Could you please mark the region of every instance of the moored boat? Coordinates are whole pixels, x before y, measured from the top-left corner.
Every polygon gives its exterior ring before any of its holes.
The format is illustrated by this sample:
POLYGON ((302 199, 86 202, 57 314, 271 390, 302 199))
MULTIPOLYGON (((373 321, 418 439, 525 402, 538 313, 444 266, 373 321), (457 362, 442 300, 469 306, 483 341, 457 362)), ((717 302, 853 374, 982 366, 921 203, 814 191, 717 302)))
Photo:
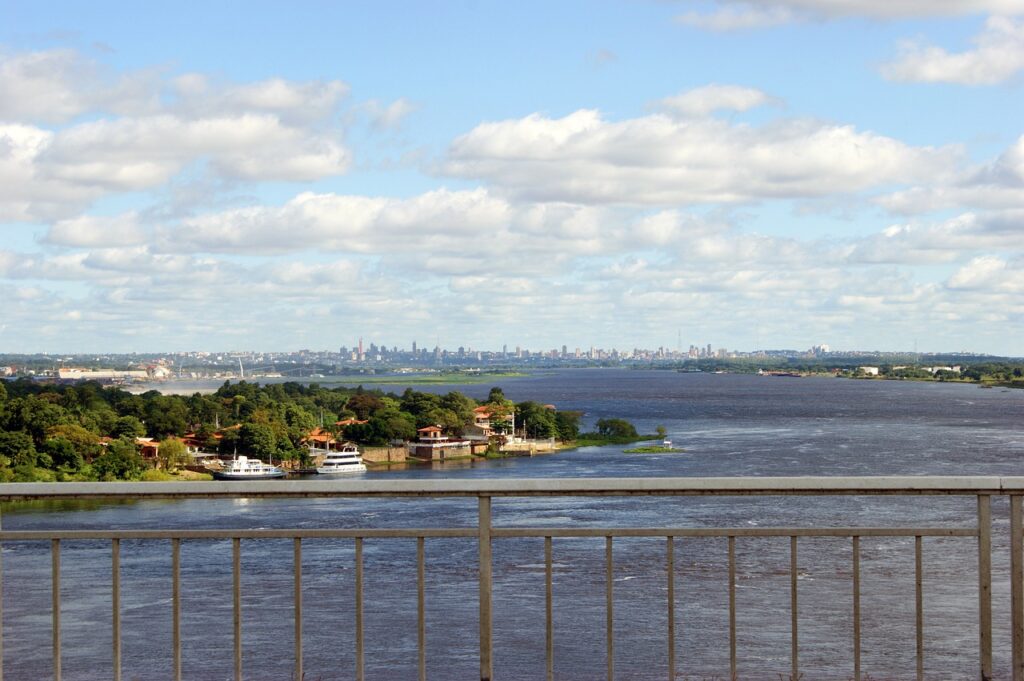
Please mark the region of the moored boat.
POLYGON ((209 470, 215 480, 254 480, 280 478, 286 476, 286 471, 278 467, 265 463, 258 459, 251 459, 245 456, 239 456, 231 460, 224 468, 209 470))
POLYGON ((366 472, 366 467, 363 463, 357 446, 353 444, 344 444, 340 450, 326 450, 324 461, 315 469, 319 475, 341 475, 366 472))

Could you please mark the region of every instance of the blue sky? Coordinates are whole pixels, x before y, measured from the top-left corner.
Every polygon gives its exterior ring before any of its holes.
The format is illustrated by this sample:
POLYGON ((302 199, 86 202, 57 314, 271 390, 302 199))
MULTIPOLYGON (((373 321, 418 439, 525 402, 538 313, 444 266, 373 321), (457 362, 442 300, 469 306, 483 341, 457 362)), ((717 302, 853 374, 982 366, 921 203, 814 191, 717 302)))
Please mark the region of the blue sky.
POLYGON ((653 347, 711 343, 732 349, 801 348, 961 350, 1024 356, 1024 95, 1024 0, 784 0, 687 2, 431 3, 179 3, 173 7, 111 2, 40 4, 0 1, 0 298, 0 352, 333 348, 364 339, 407 348, 412 343, 478 347, 653 347))

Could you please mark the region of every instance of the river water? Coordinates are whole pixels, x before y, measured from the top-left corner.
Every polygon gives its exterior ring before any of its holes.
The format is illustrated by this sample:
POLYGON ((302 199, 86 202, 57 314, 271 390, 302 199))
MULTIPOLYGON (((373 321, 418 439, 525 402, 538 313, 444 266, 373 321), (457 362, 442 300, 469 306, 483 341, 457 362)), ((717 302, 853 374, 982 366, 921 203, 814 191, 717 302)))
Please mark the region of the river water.
MULTIPOLYGON (((365 474, 368 479, 423 478, 852 475, 1024 475, 1024 392, 949 384, 590 369, 497 381, 513 401, 534 400, 584 412, 587 425, 602 417, 624 417, 648 433, 663 424, 683 454, 623 454, 621 447, 588 448, 540 457, 365 474)), ((976 504, 972 498, 695 498, 495 499, 494 524, 531 527, 598 526, 748 527, 753 526, 971 526, 976 504)), ((473 500, 329 500, 166 501, 83 506, 4 507, 4 528, 289 528, 473 526, 477 510, 473 500)), ((864 538, 861 546, 863 670, 874 679, 915 678, 914 538, 864 538)), ((970 537, 924 539, 925 663, 927 679, 965 679, 977 676, 976 543, 970 537)), ((789 674, 789 539, 741 538, 736 542, 739 679, 780 679, 789 674)), ((798 560, 801 670, 804 680, 852 678, 850 539, 801 539, 798 560)), ((728 678, 728 592, 726 539, 676 539, 676 642, 678 679, 728 678)), ((664 538, 615 540, 615 678, 660 679, 667 677, 665 543, 664 538)), ((427 665, 429 679, 465 679, 477 676, 477 546, 472 539, 435 539, 426 541, 427 665)), ((365 548, 366 679, 417 678, 415 540, 367 540, 365 548)), ((568 681, 605 678, 604 539, 554 540, 555 675, 568 681)), ((354 678, 354 546, 349 540, 307 540, 303 545, 305 679, 354 678)), ((545 677, 543 539, 503 540, 494 541, 495 676, 501 680, 545 677)), ((290 679, 292 666, 292 546, 289 540, 243 541, 244 666, 246 679, 290 679)), ((231 555, 230 542, 190 541, 182 547, 184 676, 196 679, 232 678, 231 555)), ((124 542, 121 550, 125 679, 166 679, 170 673, 170 550, 166 542, 124 542)), ((63 672, 66 679, 110 678, 109 542, 65 542, 62 571, 63 672)), ((3 549, 6 678, 33 679, 51 675, 49 547, 47 543, 7 543, 3 549)), ((997 678, 1009 678, 1007 502, 994 500, 994 609, 997 678)), ((415 387, 485 398, 491 385, 415 387)))

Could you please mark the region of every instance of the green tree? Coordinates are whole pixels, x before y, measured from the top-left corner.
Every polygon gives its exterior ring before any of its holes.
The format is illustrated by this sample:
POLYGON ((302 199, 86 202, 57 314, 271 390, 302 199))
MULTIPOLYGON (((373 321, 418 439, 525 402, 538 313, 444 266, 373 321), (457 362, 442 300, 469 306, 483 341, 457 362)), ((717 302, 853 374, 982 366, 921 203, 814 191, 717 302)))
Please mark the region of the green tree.
POLYGON ((440 398, 433 394, 414 391, 408 387, 401 397, 400 408, 401 410, 417 417, 440 406, 440 398))
POLYGON ((181 466, 189 463, 190 459, 187 449, 182 441, 174 438, 170 438, 160 442, 158 453, 159 460, 162 466, 165 470, 172 471, 177 469, 181 466))
POLYGON ((205 423, 198 427, 195 433, 195 438, 198 446, 201 451, 211 451, 217 447, 218 441, 214 434, 213 427, 205 423))
POLYGON ((555 413, 555 424, 558 438, 563 442, 568 442, 576 439, 579 435, 579 423, 582 416, 582 412, 576 411, 559 411, 555 413))
POLYGON ((171 435, 180 436, 186 432, 188 425, 188 410, 183 401, 178 396, 170 396, 159 395, 147 400, 145 422, 147 431, 150 437, 161 438, 171 435))
POLYGON ((234 454, 240 445, 239 429, 233 428, 223 430, 222 436, 218 444, 218 452, 222 454, 234 454))
POLYGON ((110 435, 115 438, 119 438, 123 437, 132 438, 142 437, 146 435, 146 427, 138 417, 128 415, 117 418, 110 435))
MULTIPOLYGON (((24 398, 9 400, 6 410, 7 418, 6 429, 23 431, 29 434, 36 445, 41 445, 46 439, 48 429, 56 425, 74 423, 73 417, 63 408, 40 396, 31 395, 24 398)), ((56 397, 54 393, 47 394, 56 397)))
POLYGON ((384 406, 382 400, 375 396, 368 393, 360 393, 350 397, 345 407, 354 413, 358 419, 363 420, 370 418, 373 414, 384 406))
POLYGON ((0 465, 13 467, 22 465, 35 466, 38 455, 33 440, 27 433, 16 431, 14 432, 0 432, 0 465))
POLYGON ((457 391, 452 391, 443 396, 440 401, 440 406, 456 415, 460 423, 454 431, 461 433, 462 429, 474 422, 474 409, 478 405, 474 400, 457 391))
POLYGON ((145 463, 139 453, 134 441, 124 438, 120 438, 109 443, 105 452, 98 457, 92 464, 93 472, 102 480, 128 480, 138 478, 145 468, 145 463))
POLYGON ((263 424, 254 424, 248 423, 243 425, 239 431, 239 448, 247 453, 260 459, 269 460, 277 452, 277 439, 269 425, 263 424))
POLYGON ((516 423, 526 431, 527 437, 536 438, 548 438, 555 437, 557 433, 554 412, 540 404, 532 401, 526 401, 516 405, 516 423))
POLYGON ((420 428, 432 425, 438 425, 446 432, 454 434, 461 434, 465 424, 464 418, 452 410, 440 407, 438 407, 420 415, 416 420, 416 426, 420 428))
POLYGON ((317 420, 313 415, 303 408, 292 404, 285 406, 284 417, 284 422, 286 426, 286 438, 291 445, 290 449, 295 449, 299 444, 310 432, 316 428, 317 420))
POLYGON ((85 461, 90 461, 100 454, 101 449, 99 437, 94 433, 81 426, 74 424, 63 424, 52 427, 47 430, 47 439, 59 438, 70 442, 85 461))
POLYGON ((410 440, 416 437, 416 425, 412 416, 393 407, 389 407, 379 411, 371 418, 367 424, 356 424, 347 428, 345 432, 346 436, 356 442, 378 446, 386 445, 393 441, 402 440, 410 440))
POLYGON ((52 461, 52 465, 67 472, 72 473, 78 472, 84 465, 85 459, 73 443, 64 437, 54 437, 45 441, 43 449, 52 461))
POLYGON ((612 418, 610 419, 599 419, 596 423, 597 431, 600 435, 611 438, 625 439, 639 437, 634 425, 624 419, 612 418))

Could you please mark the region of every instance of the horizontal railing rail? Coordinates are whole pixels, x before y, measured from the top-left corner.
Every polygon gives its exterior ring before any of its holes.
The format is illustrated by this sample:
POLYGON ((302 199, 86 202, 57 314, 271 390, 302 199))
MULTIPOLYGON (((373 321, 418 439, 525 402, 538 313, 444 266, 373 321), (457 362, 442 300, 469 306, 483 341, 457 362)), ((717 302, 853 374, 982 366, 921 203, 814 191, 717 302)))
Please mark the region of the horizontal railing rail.
MULTIPOLYGON (((363 552, 365 540, 416 539, 418 678, 426 680, 425 593, 425 539, 473 539, 478 543, 479 643, 480 679, 493 678, 492 603, 492 541, 536 537, 544 539, 546 678, 554 679, 553 540, 565 538, 604 538, 607 679, 615 677, 614 540, 624 538, 665 538, 668 678, 676 678, 675 541, 680 538, 724 538, 728 540, 729 678, 738 679, 736 604, 736 540, 746 538, 789 537, 791 679, 800 679, 797 552, 800 539, 826 537, 851 539, 851 577, 853 678, 861 680, 861 539, 871 537, 914 537, 916 663, 918 680, 924 678, 923 538, 974 538, 977 542, 978 614, 978 671, 981 680, 992 679, 992 496, 1010 497, 1010 563, 1012 680, 1024 681, 1024 476, 882 476, 862 477, 403 480, 138 483, 0 483, 0 501, 106 499, 402 497, 464 497, 477 499, 476 525, 461 527, 363 527, 347 528, 0 530, 0 542, 50 541, 53 678, 61 680, 61 548, 64 541, 107 540, 111 545, 112 656, 115 681, 121 679, 121 542, 127 540, 166 540, 171 546, 173 679, 182 679, 181 644, 181 542, 188 540, 232 540, 234 677, 242 680, 241 544, 244 539, 287 539, 293 542, 294 679, 303 678, 302 542, 319 539, 352 539, 355 551, 355 678, 364 680, 364 634, 363 552), (491 499, 504 497, 701 496, 849 496, 963 496, 977 499, 976 523, 966 526, 733 527, 564 527, 494 526, 491 499)), ((3 677, 3 613, 0 609, 0 681, 3 677)))
POLYGON ((693 495, 697 496, 800 495, 820 496, 827 495, 995 495, 1024 494, 1024 476, 796 476, 792 477, 724 477, 486 479, 404 480, 290 480, 232 482, 104 483, 0 483, 0 501, 35 499, 138 498, 259 498, 375 496, 394 497, 489 497, 572 496, 693 495))

